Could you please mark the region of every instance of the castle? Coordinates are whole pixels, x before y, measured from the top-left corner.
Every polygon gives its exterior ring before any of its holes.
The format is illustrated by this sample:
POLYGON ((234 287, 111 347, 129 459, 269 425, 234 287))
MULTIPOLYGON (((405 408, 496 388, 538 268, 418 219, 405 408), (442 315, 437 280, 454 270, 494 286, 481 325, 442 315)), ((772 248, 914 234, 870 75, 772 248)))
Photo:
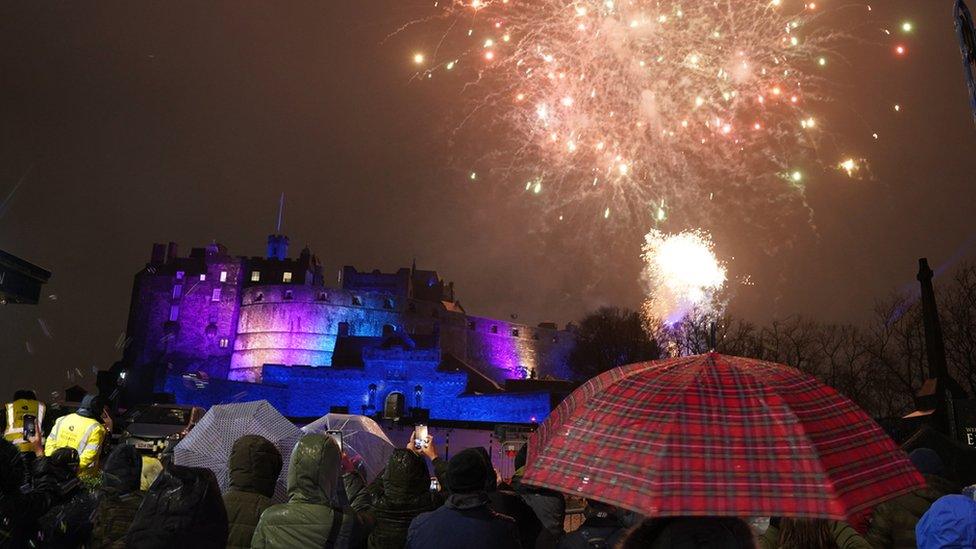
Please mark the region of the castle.
POLYGON ((149 392, 170 392, 178 403, 204 405, 264 398, 291 417, 317 417, 335 408, 371 415, 388 409, 407 414, 420 409, 432 419, 520 423, 541 422, 568 387, 567 357, 574 343, 574 333, 547 322, 534 326, 469 315, 455 296, 453 283, 446 282, 434 271, 403 267, 394 273, 362 272, 348 265, 342 269, 336 287, 326 285, 319 260, 306 246, 296 258, 288 258, 289 238, 283 234, 268 236, 266 257, 230 256, 224 246, 214 243, 181 256, 175 243, 153 245, 150 261, 135 276, 127 330, 128 340, 119 368, 128 374, 126 392, 132 398, 145 398, 149 392))

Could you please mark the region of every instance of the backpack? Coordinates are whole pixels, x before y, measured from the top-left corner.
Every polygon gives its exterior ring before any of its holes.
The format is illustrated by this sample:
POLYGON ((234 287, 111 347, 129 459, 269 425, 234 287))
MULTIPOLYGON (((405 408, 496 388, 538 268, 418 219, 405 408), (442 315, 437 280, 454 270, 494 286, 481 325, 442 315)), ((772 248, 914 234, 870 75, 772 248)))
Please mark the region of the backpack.
POLYGON ((149 488, 126 536, 127 546, 142 549, 185 547, 223 549, 226 545, 228 534, 228 519, 215 476, 210 469, 180 466, 169 463, 149 488))

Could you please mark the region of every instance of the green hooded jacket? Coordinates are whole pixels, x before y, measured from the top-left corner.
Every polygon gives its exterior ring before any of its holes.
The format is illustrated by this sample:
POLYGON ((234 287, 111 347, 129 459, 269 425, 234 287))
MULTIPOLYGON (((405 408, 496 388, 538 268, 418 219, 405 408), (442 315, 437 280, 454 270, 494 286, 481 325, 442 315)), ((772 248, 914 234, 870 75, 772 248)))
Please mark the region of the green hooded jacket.
POLYGON ((282 467, 282 457, 273 443, 258 435, 245 435, 234 442, 228 462, 228 469, 230 480, 230 487, 223 497, 228 517, 229 527, 228 548, 239 549, 250 549, 254 531, 262 514, 272 503, 276 482, 282 467))
POLYGON ((873 513, 866 537, 873 546, 894 549, 912 549, 916 547, 915 527, 922 516, 935 501, 945 495, 957 492, 957 487, 944 478, 933 475, 925 475, 926 487, 882 503, 876 507, 873 513))
MULTIPOLYGON (((289 499, 287 503, 274 505, 266 509, 261 516, 252 539, 251 546, 255 549, 274 549, 342 547, 357 547, 366 539, 366 522, 350 508, 340 508, 337 495, 341 469, 339 447, 331 437, 319 434, 310 434, 302 437, 296 445, 290 459, 287 486, 289 499), (333 525, 338 525, 340 530, 333 533, 333 525)), ((350 473, 343 478, 348 499, 353 500, 363 488, 362 478, 350 473)))

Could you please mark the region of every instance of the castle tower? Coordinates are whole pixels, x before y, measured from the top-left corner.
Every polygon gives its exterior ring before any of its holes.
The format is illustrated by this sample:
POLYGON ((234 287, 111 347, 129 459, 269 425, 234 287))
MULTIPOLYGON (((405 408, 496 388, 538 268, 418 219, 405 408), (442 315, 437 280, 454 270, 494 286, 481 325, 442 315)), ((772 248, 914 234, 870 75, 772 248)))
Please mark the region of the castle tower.
POLYGON ((268 235, 266 259, 276 259, 282 261, 288 257, 288 251, 289 241, 288 237, 282 234, 281 228, 283 217, 284 193, 280 194, 279 209, 275 233, 268 235))

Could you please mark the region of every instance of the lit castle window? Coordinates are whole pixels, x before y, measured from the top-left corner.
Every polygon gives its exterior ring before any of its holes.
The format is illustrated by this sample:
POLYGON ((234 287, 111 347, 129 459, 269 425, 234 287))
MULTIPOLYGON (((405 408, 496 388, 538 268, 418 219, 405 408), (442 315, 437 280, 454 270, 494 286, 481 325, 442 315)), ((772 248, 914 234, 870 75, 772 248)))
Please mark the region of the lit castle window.
POLYGON ((202 281, 206 281, 206 274, 200 274, 199 276, 199 280, 202 281))
POLYGON ((221 271, 220 276, 220 282, 226 282, 227 280, 227 271, 221 271))
POLYGON ((260 271, 253 271, 251 272, 251 276, 250 278, 251 282, 259 282, 261 274, 260 271))
POLYGON ((282 278, 282 282, 285 283, 291 283, 292 281, 292 273, 290 272, 284 272, 282 278))

